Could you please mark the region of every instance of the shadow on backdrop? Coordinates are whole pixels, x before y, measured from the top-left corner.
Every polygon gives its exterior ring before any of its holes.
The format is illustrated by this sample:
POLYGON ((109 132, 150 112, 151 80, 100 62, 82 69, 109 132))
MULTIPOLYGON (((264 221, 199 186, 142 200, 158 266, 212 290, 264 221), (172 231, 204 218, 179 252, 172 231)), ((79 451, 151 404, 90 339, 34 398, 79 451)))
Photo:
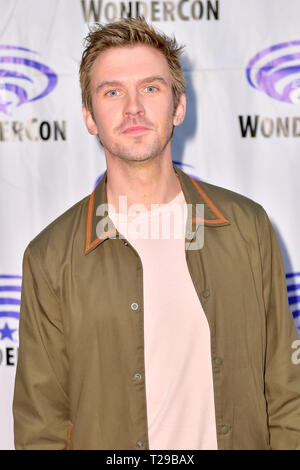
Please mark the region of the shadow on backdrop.
POLYGON ((188 141, 194 138, 197 130, 197 99, 191 76, 192 69, 191 62, 186 54, 182 58, 181 64, 186 83, 186 98, 187 102, 185 119, 181 125, 175 128, 172 143, 172 161, 185 171, 187 174, 194 173, 188 169, 193 169, 193 165, 184 163, 184 156, 186 155, 185 148, 188 141))
POLYGON ((293 272, 293 267, 289 253, 286 245, 281 235, 277 225, 272 221, 271 222, 277 237, 281 251, 282 256, 286 275, 287 293, 290 309, 293 315, 296 325, 299 337, 300 339, 300 326, 299 322, 300 312, 300 284, 299 286, 300 272, 293 272))
POLYGON ((280 233, 278 226, 272 221, 271 222, 273 227, 275 231, 280 247, 284 264, 286 273, 292 273, 293 269, 291 259, 288 252, 287 247, 280 233))

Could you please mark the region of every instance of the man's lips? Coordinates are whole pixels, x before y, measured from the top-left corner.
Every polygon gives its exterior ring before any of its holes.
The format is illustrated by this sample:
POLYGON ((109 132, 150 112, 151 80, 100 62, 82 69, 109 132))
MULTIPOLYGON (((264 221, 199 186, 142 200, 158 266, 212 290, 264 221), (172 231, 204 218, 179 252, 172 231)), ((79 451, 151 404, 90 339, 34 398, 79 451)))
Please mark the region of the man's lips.
POLYGON ((148 130, 149 128, 145 126, 131 126, 124 130, 123 133, 128 134, 135 134, 144 132, 148 130))

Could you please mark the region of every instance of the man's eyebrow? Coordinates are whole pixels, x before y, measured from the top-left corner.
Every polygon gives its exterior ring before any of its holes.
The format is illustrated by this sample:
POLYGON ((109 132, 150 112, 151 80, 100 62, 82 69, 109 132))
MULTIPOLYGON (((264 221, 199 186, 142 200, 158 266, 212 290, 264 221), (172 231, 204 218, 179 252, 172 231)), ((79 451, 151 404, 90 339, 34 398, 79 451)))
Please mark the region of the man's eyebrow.
POLYGON ((138 82, 141 84, 148 82, 158 81, 162 83, 166 86, 168 86, 168 83, 166 79, 161 76, 154 75, 154 76, 147 77, 143 79, 142 79, 138 82))
MULTIPOLYGON (((138 84, 148 83, 151 82, 158 81, 165 85, 166 86, 168 86, 168 83, 166 79, 161 76, 154 75, 156 76, 152 76, 144 78, 138 81, 138 84)), ((123 82, 115 80, 111 81, 104 81, 99 83, 96 88, 96 93, 101 89, 108 86, 117 86, 122 85, 123 82)))

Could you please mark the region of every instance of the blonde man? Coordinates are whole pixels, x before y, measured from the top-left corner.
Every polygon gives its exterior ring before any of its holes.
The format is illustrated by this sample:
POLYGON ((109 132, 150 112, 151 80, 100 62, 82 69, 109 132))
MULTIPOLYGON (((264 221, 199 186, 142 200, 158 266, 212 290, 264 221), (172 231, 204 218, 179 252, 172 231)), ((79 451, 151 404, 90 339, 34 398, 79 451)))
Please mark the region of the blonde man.
POLYGON ((103 145, 107 169, 95 191, 64 213, 35 238, 25 250, 20 321, 20 345, 14 400, 15 440, 17 449, 129 449, 133 450, 164 449, 300 449, 300 366, 293 359, 298 336, 288 304, 283 266, 277 240, 266 213, 260 205, 238 194, 191 178, 172 163, 171 142, 174 128, 184 121, 186 106, 184 81, 179 61, 181 49, 175 41, 156 31, 142 19, 131 19, 97 27, 89 34, 80 69, 84 121, 90 134, 97 136, 103 145))

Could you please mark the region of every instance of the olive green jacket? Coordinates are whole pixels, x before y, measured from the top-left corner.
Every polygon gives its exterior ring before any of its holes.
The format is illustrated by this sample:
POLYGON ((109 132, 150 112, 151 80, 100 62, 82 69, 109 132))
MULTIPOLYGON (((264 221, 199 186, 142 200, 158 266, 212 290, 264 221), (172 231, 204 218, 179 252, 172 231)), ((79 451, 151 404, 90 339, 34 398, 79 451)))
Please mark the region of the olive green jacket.
MULTIPOLYGON (((140 257, 130 243, 115 230, 100 231, 99 224, 107 214, 99 215, 98 205, 106 202, 107 171, 93 193, 76 204, 47 227, 29 244, 24 253, 20 322, 20 344, 13 406, 16 449, 149 449, 144 351, 143 296, 143 270, 140 257)), ((187 203, 204 205, 204 243, 202 249, 187 249, 203 226, 203 219, 194 212, 188 216, 194 238, 187 232, 185 254, 191 278, 208 320, 211 338, 211 351, 218 449, 300 449, 300 365, 293 358, 298 335, 288 304, 284 269, 277 240, 265 211, 261 206, 247 198, 225 189, 195 180, 174 165, 187 203)))

